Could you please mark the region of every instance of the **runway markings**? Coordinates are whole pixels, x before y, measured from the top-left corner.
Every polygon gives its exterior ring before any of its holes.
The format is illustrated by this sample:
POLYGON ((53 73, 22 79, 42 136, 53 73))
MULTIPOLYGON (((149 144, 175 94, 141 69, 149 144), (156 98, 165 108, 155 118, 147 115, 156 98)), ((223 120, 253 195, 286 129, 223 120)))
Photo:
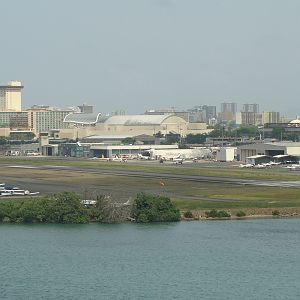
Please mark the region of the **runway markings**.
POLYGON ((11 168, 15 168, 30 169, 36 169, 39 167, 31 166, 22 166, 19 165, 15 166, 7 166, 7 167, 11 168))

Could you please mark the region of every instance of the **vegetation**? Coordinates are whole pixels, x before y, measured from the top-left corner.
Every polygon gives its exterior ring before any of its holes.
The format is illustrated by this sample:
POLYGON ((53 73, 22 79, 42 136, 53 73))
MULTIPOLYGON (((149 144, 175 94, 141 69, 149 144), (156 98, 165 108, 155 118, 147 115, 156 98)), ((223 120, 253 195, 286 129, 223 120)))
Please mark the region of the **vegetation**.
POLYGON ((210 211, 205 212, 207 218, 229 218, 232 216, 229 213, 223 210, 217 211, 219 210, 213 209, 210 211))
POLYGON ((181 138, 180 135, 181 134, 175 134, 170 132, 170 133, 165 135, 165 141, 161 141, 161 144, 174 144, 179 143, 181 138))
POLYGON ((130 214, 130 210, 125 207, 117 206, 107 197, 103 195, 97 196, 97 202, 95 206, 87 207, 82 204, 78 194, 71 192, 64 192, 55 195, 35 198, 28 198, 20 200, 13 199, 5 200, 0 202, 0 222, 7 223, 86 223, 90 222, 111 223, 118 223, 126 220, 130 214))
POLYGON ((245 217, 246 215, 247 214, 243 211, 238 211, 236 214, 237 217, 245 217))
POLYGON ((0 222, 7 223, 86 223, 90 222, 109 223, 119 223, 125 221, 130 217, 131 213, 136 222, 146 223, 151 222, 168 222, 180 220, 180 214, 178 209, 174 206, 169 198, 144 193, 138 194, 134 202, 133 208, 130 206, 124 206, 113 201, 108 197, 103 195, 97 196, 97 200, 96 205, 87 207, 82 204, 78 194, 71 192, 65 192, 54 195, 36 198, 28 198, 20 200, 13 199, 0 201, 0 222))
POLYGON ((144 193, 139 193, 135 199, 133 205, 132 213, 132 217, 139 223, 160 222, 171 222, 180 220, 180 212, 171 201, 170 198, 157 195, 153 195, 144 193))
POLYGON ((16 201, 7 200, 0 202, 0 222, 26 223, 88 223, 89 218, 86 210, 82 204, 78 195, 71 192, 66 192, 55 195, 38 198, 33 198, 24 200, 16 201))
POLYGON ((97 201, 95 206, 90 207, 88 210, 88 214, 90 218, 90 221, 104 223, 118 223, 126 221, 130 216, 130 207, 126 206, 116 205, 116 203, 111 200, 109 196, 102 195, 98 195, 96 198, 97 201))
POLYGON ((185 140, 187 144, 201 144, 205 142, 207 137, 210 135, 204 134, 189 134, 187 135, 185 140))
POLYGON ((126 137, 126 138, 122 140, 122 144, 127 145, 133 145, 135 143, 135 139, 134 139, 131 137, 126 137))
POLYGON ((194 218, 194 217, 193 213, 189 210, 184 212, 184 217, 189 219, 190 218, 194 218))
POLYGON ((279 216, 280 214, 281 213, 277 210, 273 210, 275 211, 272 211, 272 215, 275 216, 279 216))

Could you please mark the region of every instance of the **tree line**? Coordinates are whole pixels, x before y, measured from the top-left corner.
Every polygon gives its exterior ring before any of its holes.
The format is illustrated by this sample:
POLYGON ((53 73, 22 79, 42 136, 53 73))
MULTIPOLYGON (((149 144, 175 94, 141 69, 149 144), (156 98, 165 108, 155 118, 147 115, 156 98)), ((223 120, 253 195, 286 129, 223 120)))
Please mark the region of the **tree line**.
POLYGON ((128 205, 124 205, 114 202, 109 198, 103 195, 97 196, 96 204, 91 206, 87 206, 83 204, 79 195, 73 192, 64 192, 58 194, 36 198, 22 199, 5 199, 0 202, 0 222, 5 223, 87 223, 91 222, 108 223, 118 223, 130 220, 141 223, 156 222, 168 222, 180 220, 180 213, 168 197, 164 197, 156 195, 141 193, 137 195, 132 204, 128 205))

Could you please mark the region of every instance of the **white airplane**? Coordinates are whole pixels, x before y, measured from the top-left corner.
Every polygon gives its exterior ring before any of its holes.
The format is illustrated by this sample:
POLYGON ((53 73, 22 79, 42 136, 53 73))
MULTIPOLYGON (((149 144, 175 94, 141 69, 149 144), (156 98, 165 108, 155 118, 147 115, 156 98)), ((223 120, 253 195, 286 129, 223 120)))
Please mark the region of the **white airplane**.
POLYGON ((150 156, 142 155, 143 154, 139 154, 137 155, 138 159, 145 160, 150 160, 151 159, 150 156))
POLYGON ((273 165, 281 165, 283 163, 279 162, 275 162, 271 161, 270 164, 273 165))
POLYGON ((300 168, 300 164, 295 164, 288 166, 284 167, 284 168, 292 170, 299 170, 300 168))
POLYGON ((257 164, 259 165, 255 165, 254 168, 263 169, 261 168, 265 168, 268 167, 264 164, 257 164))
POLYGON ((273 164, 269 163, 263 163, 262 165, 266 167, 269 167, 273 164))
POLYGON ((132 202, 132 198, 131 197, 124 203, 112 203, 112 206, 117 207, 123 207, 130 206, 132 202))
POLYGON ((255 166, 252 164, 240 164, 240 168, 252 168, 255 166))
POLYGON ((172 158, 171 160, 176 164, 183 164, 184 158, 181 157, 181 154, 180 154, 177 156, 172 158))
POLYGON ((128 160, 126 159, 121 157, 117 157, 117 156, 113 158, 112 157, 112 161, 126 162, 128 160))

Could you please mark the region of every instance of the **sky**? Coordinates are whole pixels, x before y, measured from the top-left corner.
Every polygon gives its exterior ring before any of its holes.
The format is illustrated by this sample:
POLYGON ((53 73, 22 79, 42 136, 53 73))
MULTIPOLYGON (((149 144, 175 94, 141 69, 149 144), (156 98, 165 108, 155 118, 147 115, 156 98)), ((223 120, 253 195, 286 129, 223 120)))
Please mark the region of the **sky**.
POLYGON ((124 110, 128 113, 142 113, 146 110, 167 108, 186 109, 198 105, 216 105, 219 111, 221 102, 237 102, 240 110, 243 103, 259 103, 261 111, 280 111, 283 115, 292 116, 300 115, 300 33, 300 0, 113 0, 2 0, 0 21, 1 35, 0 52, 1 56, 0 85, 12 80, 20 80, 24 86, 23 95, 23 108, 38 104, 63 107, 76 106, 85 103, 94 105, 96 112, 107 113, 117 110, 124 110))

